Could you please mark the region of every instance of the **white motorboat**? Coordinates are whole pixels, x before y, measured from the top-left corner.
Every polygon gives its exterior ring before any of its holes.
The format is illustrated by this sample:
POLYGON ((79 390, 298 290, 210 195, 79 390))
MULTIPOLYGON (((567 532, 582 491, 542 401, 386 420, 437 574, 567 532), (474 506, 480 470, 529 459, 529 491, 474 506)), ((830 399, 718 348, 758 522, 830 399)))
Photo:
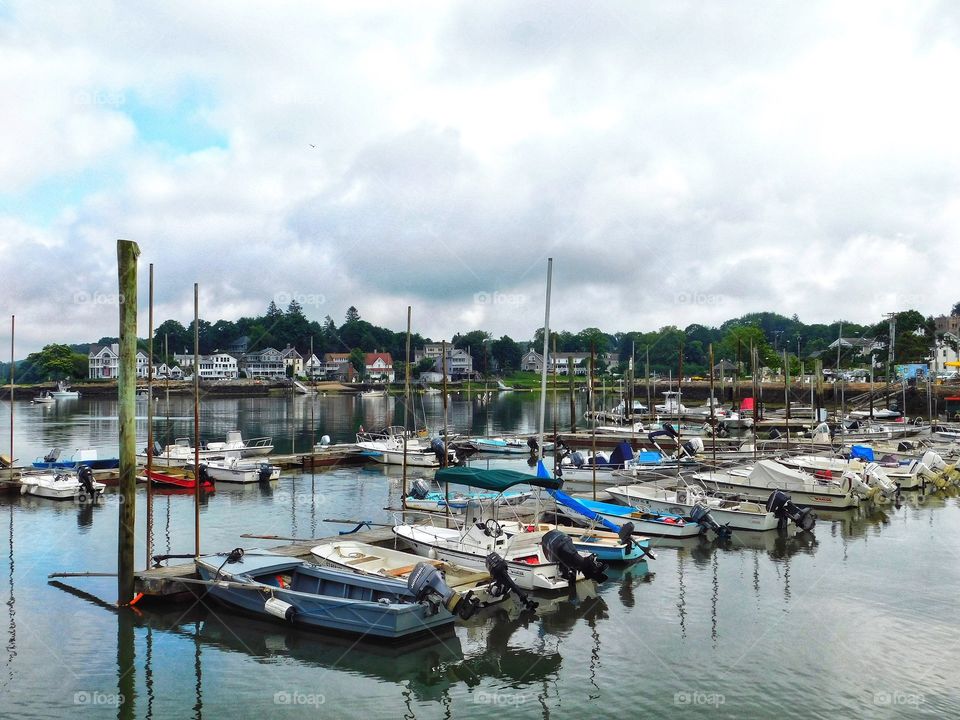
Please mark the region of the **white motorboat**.
POLYGON ((567 588, 570 583, 563 575, 560 565, 547 559, 541 542, 547 532, 519 533, 508 538, 497 522, 491 519, 478 528, 476 523, 466 523, 463 529, 408 524, 395 526, 393 532, 419 555, 477 570, 486 570, 486 557, 491 553, 498 553, 507 563, 509 576, 522 590, 536 590, 555 591, 567 588))
POLYGON ((660 413, 676 416, 678 414, 686 414, 688 411, 681 401, 681 393, 678 391, 667 391, 663 393, 664 397, 664 402, 660 404, 655 404, 655 410, 660 413))
MULTIPOLYGON (((176 438, 173 444, 164 446, 155 443, 152 459, 152 467, 181 467, 194 462, 196 455, 202 460, 220 459, 230 454, 238 454, 243 458, 267 455, 273 450, 272 437, 262 437, 244 441, 239 430, 228 431, 225 442, 209 442, 197 452, 192 446, 190 438, 176 438)), ((137 454, 138 463, 144 465, 147 460, 147 453, 145 449, 137 454)))
POLYGON ((509 454, 526 455, 531 454, 532 451, 526 440, 514 437, 510 438, 495 437, 487 438, 478 437, 469 439, 466 444, 478 452, 501 454, 509 454))
POLYGON ((701 486, 695 484, 671 488, 658 487, 650 485, 639 484, 627 486, 616 486, 605 489, 607 493, 617 501, 643 511, 674 514, 689 517, 697 504, 705 505, 716 522, 735 530, 764 531, 776 529, 779 523, 777 516, 758 502, 733 500, 709 496, 701 486))
POLYGON ((61 400, 78 399, 80 395, 79 391, 71 390, 65 382, 62 381, 58 382, 57 390, 50 393, 55 400, 61 400))
POLYGON ((406 456, 406 465, 410 467, 436 468, 440 466, 440 462, 435 452, 431 449, 421 447, 417 441, 409 440, 405 449, 403 436, 393 436, 376 440, 362 440, 359 435, 356 447, 375 461, 382 464, 395 465, 403 465, 406 456))
POLYGON ((267 463, 241 459, 237 457, 230 457, 223 460, 208 460, 201 463, 201 467, 205 469, 207 475, 210 479, 221 482, 248 483, 266 482, 279 479, 281 471, 281 467, 267 463))
POLYGON ((386 389, 369 389, 361 392, 360 395, 363 399, 372 399, 383 398, 387 397, 388 393, 386 389))
MULTIPOLYGON (((925 481, 934 481, 937 475, 930 466, 921 461, 912 460, 902 464, 896 461, 890 464, 879 464, 867 459, 831 457, 815 455, 799 455, 778 457, 776 461, 787 467, 839 480, 846 472, 852 472, 862 477, 869 485, 877 484, 886 491, 888 484, 898 484, 903 490, 917 488, 925 481)), ((930 453, 930 459, 932 463, 935 453, 930 453)))
POLYGON ((36 404, 50 404, 55 403, 56 399, 51 393, 50 391, 43 391, 39 396, 33 398, 32 402, 36 404))
MULTIPOLYGON (((424 561, 420 555, 349 540, 341 540, 315 546, 310 550, 314 556, 336 567, 368 575, 401 579, 407 579, 419 563, 424 561)), ((490 592, 491 577, 488 571, 464 567, 452 563, 428 559, 427 562, 438 569, 449 587, 463 594, 472 591, 474 596, 484 605, 503 600, 507 594, 495 595, 490 592)))
POLYGON ((692 478, 709 490, 738 493, 749 499, 765 502, 773 490, 780 490, 788 494, 798 506, 831 509, 843 509, 858 506, 863 488, 857 488, 852 479, 853 474, 848 474, 841 480, 816 476, 786 467, 772 460, 761 460, 754 466, 734 469, 727 472, 713 471, 692 474, 692 478))
POLYGON ((103 483, 93 480, 92 472, 87 468, 82 468, 76 473, 64 471, 24 474, 21 478, 21 494, 57 500, 75 500, 79 502, 90 502, 106 488, 103 483))

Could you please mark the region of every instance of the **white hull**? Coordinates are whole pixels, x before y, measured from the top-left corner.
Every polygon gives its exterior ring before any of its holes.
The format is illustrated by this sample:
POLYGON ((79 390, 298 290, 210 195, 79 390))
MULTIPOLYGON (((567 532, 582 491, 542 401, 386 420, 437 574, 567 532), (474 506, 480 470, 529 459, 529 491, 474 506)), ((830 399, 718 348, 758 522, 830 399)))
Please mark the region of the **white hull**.
MULTIPOLYGON (((21 479, 21 494, 56 500, 67 500, 82 499, 86 497, 87 492, 74 475, 41 474, 43 475, 25 476, 21 479)), ((103 491, 106 486, 102 483, 94 481, 93 486, 95 492, 99 493, 103 491)))
MULTIPOLYGON (((618 501, 641 510, 689 516, 694 507, 692 503, 680 502, 676 500, 660 499, 650 496, 652 492, 665 492, 660 491, 621 486, 606 489, 608 493, 618 501)), ((737 510, 719 507, 708 502, 709 514, 721 525, 726 525, 735 530, 764 531, 777 529, 778 519, 770 512, 761 512, 759 504, 756 511, 737 510)), ((672 491, 667 491, 666 495, 676 495, 672 491)))
MULTIPOLYGON (((449 531, 437 527, 404 525, 393 528, 394 533, 412 547, 418 555, 478 570, 486 570, 485 559, 489 552, 497 552, 503 554, 507 545, 506 540, 499 540, 497 545, 487 548, 476 546, 457 541, 461 534, 457 530, 449 531)), ((522 590, 542 590, 553 591, 567 588, 570 584, 561 577, 558 565, 554 563, 544 563, 532 565, 507 559, 508 571, 510 576, 522 590)))
MULTIPOLYGON (((690 521, 680 525, 648 521, 636 514, 621 515, 595 510, 603 518, 617 525, 621 526, 628 522, 633 523, 634 527, 634 534, 642 535, 681 538, 698 536, 703 530, 699 524, 690 521)), ((558 510, 578 521, 582 520, 582 516, 559 505, 558 510)))
MULTIPOLYGON (((256 483, 261 482, 259 465, 249 465, 226 467, 209 463, 205 466, 208 475, 210 479, 220 482, 247 483, 256 483)), ((270 481, 278 479, 280 475, 280 468, 276 466, 271 466, 270 481)))
POLYGON ((829 509, 845 509, 856 507, 861 500, 851 493, 850 487, 833 481, 821 482, 811 476, 785 467, 773 461, 761 460, 749 474, 727 473, 696 473, 692 477, 707 489, 738 493, 752 500, 764 503, 773 490, 781 490, 790 495, 793 502, 799 506, 829 509))

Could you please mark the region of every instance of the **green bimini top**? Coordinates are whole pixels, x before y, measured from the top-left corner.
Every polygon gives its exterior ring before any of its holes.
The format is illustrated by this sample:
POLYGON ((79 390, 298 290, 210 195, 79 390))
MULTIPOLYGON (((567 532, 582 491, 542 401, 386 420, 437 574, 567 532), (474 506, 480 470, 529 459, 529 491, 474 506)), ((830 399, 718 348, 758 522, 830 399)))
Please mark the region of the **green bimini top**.
POLYGON ((506 469, 492 469, 488 470, 468 467, 455 467, 438 470, 435 475, 435 481, 474 487, 498 492, 502 492, 515 485, 526 483, 533 486, 556 490, 562 488, 562 479, 543 477, 506 469))

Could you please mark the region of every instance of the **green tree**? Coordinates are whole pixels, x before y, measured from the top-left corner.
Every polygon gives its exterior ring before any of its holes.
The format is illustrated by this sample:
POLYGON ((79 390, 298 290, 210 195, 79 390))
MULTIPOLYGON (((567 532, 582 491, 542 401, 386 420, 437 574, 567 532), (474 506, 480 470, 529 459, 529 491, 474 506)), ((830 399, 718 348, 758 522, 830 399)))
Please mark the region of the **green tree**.
POLYGON ((69 346, 62 344, 49 344, 39 351, 28 356, 23 364, 20 378, 24 382, 35 382, 48 380, 79 379, 85 377, 88 372, 88 356, 73 351, 69 346))
POLYGON ((498 364, 502 373, 505 373, 519 370, 523 354, 523 350, 519 344, 514 341, 508 336, 504 335, 499 339, 494 341, 491 345, 491 354, 498 364))
POLYGON ((353 348, 350 352, 349 359, 361 380, 366 378, 366 373, 365 354, 363 350, 359 348, 353 348))
POLYGON ((357 322, 361 319, 358 311, 356 307, 351 305, 346 311, 345 320, 346 324, 357 322))

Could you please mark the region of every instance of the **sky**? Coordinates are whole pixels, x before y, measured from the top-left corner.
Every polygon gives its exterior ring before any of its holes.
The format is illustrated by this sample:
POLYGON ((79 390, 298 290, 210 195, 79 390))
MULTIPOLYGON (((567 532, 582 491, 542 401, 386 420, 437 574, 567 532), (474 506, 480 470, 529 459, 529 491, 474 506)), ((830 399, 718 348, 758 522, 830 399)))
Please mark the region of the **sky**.
POLYGON ((960 297, 954 270, 960 246, 960 95, 955 90, 960 58, 960 6, 953 2, 812 1, 646 2, 264 2, 62 3, 0 0, 0 135, 4 139, 0 162, 0 314, 16 314, 18 358, 51 342, 83 342, 118 333, 116 239, 136 240, 140 254, 140 335, 147 335, 147 266, 154 263, 156 319, 192 320, 193 282, 200 284, 200 316, 211 321, 263 314, 269 301, 299 300, 309 318, 342 320, 350 304, 368 321, 401 331, 410 304, 415 332, 437 339, 478 328, 524 340, 543 324, 547 258, 554 258, 551 327, 573 331, 596 326, 610 332, 721 322, 744 313, 769 310, 810 322, 877 322, 885 312, 914 308, 926 315, 945 314, 960 297))

